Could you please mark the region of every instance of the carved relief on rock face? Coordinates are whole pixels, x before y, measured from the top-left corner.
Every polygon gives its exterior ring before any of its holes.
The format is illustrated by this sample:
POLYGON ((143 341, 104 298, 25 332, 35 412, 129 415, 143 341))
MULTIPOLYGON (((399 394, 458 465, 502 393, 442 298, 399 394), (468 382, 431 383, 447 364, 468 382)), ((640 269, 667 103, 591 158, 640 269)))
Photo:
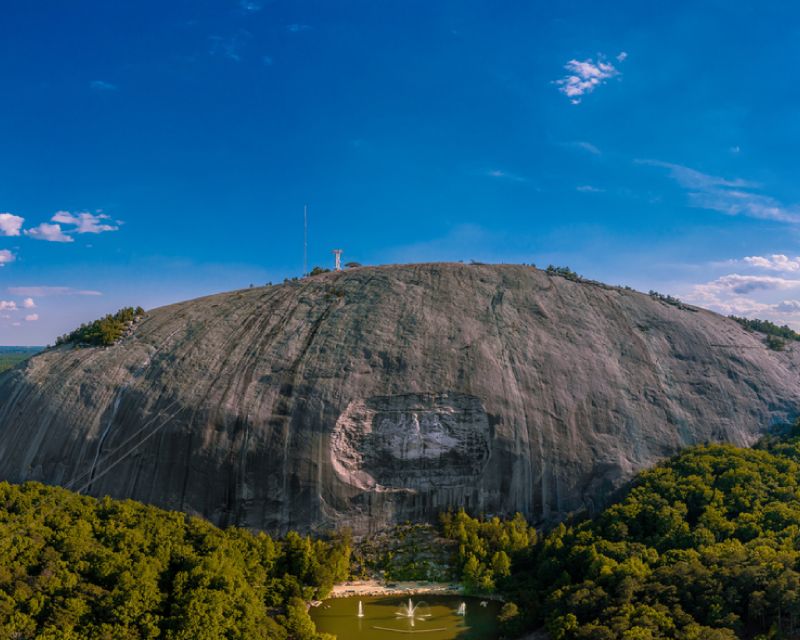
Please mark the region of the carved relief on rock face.
POLYGON ((378 396, 351 402, 338 419, 331 435, 331 463, 339 478, 353 487, 369 491, 414 490, 451 486, 469 485, 479 478, 489 458, 491 443, 489 423, 485 410, 477 397, 463 394, 442 393, 438 394, 410 394, 390 396, 378 396))

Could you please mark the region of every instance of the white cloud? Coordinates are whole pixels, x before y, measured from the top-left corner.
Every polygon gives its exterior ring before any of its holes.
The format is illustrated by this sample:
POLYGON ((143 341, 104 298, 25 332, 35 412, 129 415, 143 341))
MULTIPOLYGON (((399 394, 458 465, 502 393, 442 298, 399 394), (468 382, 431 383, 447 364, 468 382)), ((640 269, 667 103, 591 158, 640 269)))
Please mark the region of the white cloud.
POLYGON ((58 224, 41 223, 41 224, 30 229, 26 229, 24 233, 28 236, 38 240, 42 240, 50 242, 60 242, 65 243, 74 242, 73 238, 63 233, 60 225, 58 224))
POLYGON ((25 218, 8 213, 0 213, 0 235, 7 236, 20 236, 20 231, 25 218))
POLYGON ((591 185, 581 185, 576 187, 577 191, 585 193, 601 193, 605 191, 604 189, 595 187, 591 185))
POLYGON ((669 169, 670 175, 679 185, 688 190, 689 206, 717 211, 731 216, 742 215, 755 218, 774 220, 785 222, 800 222, 800 207, 786 207, 773 197, 752 192, 761 185, 741 179, 728 179, 703 173, 685 166, 654 160, 636 160, 636 163, 669 169))
POLYGON ((749 256, 742 259, 745 263, 751 266, 763 269, 782 272, 795 272, 800 270, 800 256, 792 258, 782 254, 773 254, 769 256, 749 256))
POLYGON ((0 300, 0 311, 14 311, 18 310, 16 302, 10 301, 0 300))
MULTIPOLYGON (((554 83, 559 85, 559 91, 567 96, 572 104, 579 104, 583 96, 594 91, 599 86, 605 84, 607 80, 620 75, 619 70, 611 63, 606 61, 604 55, 599 55, 596 62, 591 59, 580 61, 572 58, 564 67, 569 73, 554 83)), ((617 56, 617 60, 622 63, 628 55, 623 52, 617 56)))
POLYGON ((800 287, 800 280, 787 279, 773 276, 763 276, 751 275, 729 274, 721 277, 705 286, 717 291, 730 291, 737 294, 745 294, 760 290, 765 290, 786 289, 800 287))
POLYGON ((298 33, 311 30, 311 26, 306 24, 292 23, 294 24, 289 24, 286 28, 289 32, 294 33, 298 33))
POLYGON ((36 307, 35 301, 30 296, 23 301, 22 306, 27 309, 31 309, 36 307))
POLYGON ((526 182, 527 178, 518 175, 513 173, 508 172, 498 169, 495 169, 487 171, 486 175, 493 178, 503 179, 513 181, 522 182, 526 182))
POLYGON ((71 243, 74 239, 70 234, 83 234, 87 233, 94 234, 118 230, 121 222, 116 220, 116 224, 109 224, 110 218, 107 214, 83 212, 72 213, 68 211, 57 211, 51 218, 51 223, 44 223, 24 231, 26 235, 35 239, 53 242, 71 243), (64 229, 62 225, 69 227, 64 229))
POLYGON ((241 0, 240 5, 244 12, 256 12, 260 11, 263 7, 263 3, 259 1, 255 0, 241 0))
POLYGON ((620 62, 622 62, 626 60, 628 56, 628 52, 622 51, 616 57, 616 59, 620 62))
MULTIPOLYGON (((800 308, 800 302, 793 300, 776 301, 769 298, 776 293, 789 290, 800 291, 800 280, 769 276, 728 274, 710 282, 694 285, 686 296, 686 300, 725 314, 766 317, 796 313, 800 308)), ((796 319, 800 322, 800 315, 796 319)))
POLYGON ((38 321, 39 319, 39 315, 35 313, 33 313, 25 316, 25 320, 28 322, 38 321))
POLYGON ((14 295, 21 296, 39 297, 71 295, 94 296, 99 296, 103 293, 93 290, 83 290, 60 286, 22 286, 20 287, 8 287, 8 292, 14 295))
POLYGON ((106 82, 101 80, 95 80, 90 83, 90 88, 96 91, 106 92, 111 91, 117 91, 117 86, 111 83, 106 82))
POLYGON ((16 256, 9 250, 4 249, 0 251, 0 268, 4 267, 7 264, 9 264, 15 260, 16 256))
POLYGON ((81 212, 74 214, 67 211, 57 211, 51 219, 52 222, 65 224, 74 226, 73 231, 78 234, 89 233, 97 234, 109 231, 116 231, 120 227, 109 224, 103 221, 111 219, 107 214, 94 214, 87 212, 81 212))

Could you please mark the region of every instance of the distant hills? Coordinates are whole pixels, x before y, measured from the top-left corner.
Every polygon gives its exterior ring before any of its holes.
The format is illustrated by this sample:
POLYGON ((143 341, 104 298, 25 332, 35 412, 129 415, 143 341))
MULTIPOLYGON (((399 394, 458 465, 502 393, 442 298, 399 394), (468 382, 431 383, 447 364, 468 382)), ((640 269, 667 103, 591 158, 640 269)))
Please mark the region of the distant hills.
POLYGON ((12 368, 21 362, 43 350, 45 347, 37 346, 0 346, 0 372, 12 368))

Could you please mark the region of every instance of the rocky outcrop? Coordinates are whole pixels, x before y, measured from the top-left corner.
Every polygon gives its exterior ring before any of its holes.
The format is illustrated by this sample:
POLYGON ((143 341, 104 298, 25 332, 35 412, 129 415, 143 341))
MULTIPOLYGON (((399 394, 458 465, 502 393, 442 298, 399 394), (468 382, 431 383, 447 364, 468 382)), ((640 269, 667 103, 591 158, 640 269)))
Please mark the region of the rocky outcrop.
POLYGON ((681 308, 633 291, 573 281, 524 266, 431 264, 353 269, 274 286, 212 296, 150 311, 132 334, 110 348, 57 347, 0 376, 0 477, 13 481, 40 480, 97 495, 132 498, 201 515, 219 524, 235 524, 280 532, 290 527, 311 530, 345 524, 363 532, 397 521, 429 519, 452 505, 487 513, 523 512, 535 520, 553 520, 581 508, 596 509, 614 489, 636 472, 687 445, 709 441, 751 444, 768 425, 793 418, 800 400, 798 344, 778 353, 765 348, 763 338, 716 314, 696 308, 681 308))

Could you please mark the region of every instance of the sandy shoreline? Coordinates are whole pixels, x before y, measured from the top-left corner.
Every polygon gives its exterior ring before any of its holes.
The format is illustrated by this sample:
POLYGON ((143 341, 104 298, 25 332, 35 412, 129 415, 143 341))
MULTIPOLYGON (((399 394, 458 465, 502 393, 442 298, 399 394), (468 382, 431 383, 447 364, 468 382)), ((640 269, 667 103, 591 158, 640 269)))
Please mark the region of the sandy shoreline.
MULTIPOLYGON (((462 586, 457 583, 446 583, 419 581, 402 581, 383 583, 377 580, 363 580, 336 584, 327 598, 341 598, 361 596, 365 597, 374 596, 411 596, 423 594, 444 595, 465 595, 462 586)), ((504 601, 500 594, 474 594, 474 597, 486 600, 504 601)))
POLYGON ((460 585, 452 583, 418 582, 411 581, 405 582, 395 582, 384 584, 376 580, 365 580, 341 583, 334 586, 328 598, 338 598, 358 596, 378 596, 401 595, 433 594, 440 595, 462 595, 463 591, 460 585))

